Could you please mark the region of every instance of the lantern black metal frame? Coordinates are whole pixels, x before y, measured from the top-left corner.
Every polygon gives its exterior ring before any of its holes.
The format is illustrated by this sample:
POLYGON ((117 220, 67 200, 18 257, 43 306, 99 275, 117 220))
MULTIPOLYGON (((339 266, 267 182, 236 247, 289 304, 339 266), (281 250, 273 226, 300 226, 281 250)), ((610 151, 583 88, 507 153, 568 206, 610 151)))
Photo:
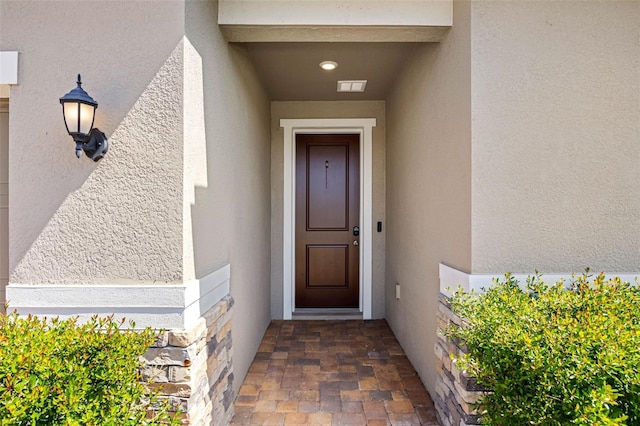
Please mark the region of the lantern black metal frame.
POLYGON ((103 158, 108 150, 109 146, 108 140, 105 134, 98 129, 93 127, 95 116, 95 110, 99 104, 81 87, 81 75, 78 73, 77 87, 72 90, 59 99, 63 109, 63 116, 67 131, 72 137, 76 143, 76 155, 79 159, 83 152, 91 159, 96 162, 103 158), (91 107, 91 124, 87 133, 82 132, 81 125, 82 118, 81 115, 83 104, 91 107), (68 122, 68 118, 65 113, 65 104, 77 104, 77 122, 73 123, 68 122))

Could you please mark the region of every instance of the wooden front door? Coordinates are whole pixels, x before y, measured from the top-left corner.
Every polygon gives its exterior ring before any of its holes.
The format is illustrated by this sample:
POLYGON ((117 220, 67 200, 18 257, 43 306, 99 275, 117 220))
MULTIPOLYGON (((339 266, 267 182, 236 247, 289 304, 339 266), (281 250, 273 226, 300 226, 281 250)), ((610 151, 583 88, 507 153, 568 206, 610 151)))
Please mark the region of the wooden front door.
POLYGON ((313 135, 297 134, 296 139, 296 195, 295 302, 296 308, 359 308, 359 259, 360 175, 359 134, 331 135, 313 135))

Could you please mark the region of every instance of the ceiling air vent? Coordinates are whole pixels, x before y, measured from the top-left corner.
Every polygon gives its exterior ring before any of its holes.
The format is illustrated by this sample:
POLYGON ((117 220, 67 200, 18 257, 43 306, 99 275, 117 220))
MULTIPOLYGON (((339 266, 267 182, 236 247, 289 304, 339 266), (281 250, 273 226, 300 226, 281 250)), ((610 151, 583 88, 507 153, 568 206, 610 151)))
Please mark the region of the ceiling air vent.
POLYGON ((368 80, 341 80, 343 81, 338 81, 337 86, 337 92, 364 92, 368 80))

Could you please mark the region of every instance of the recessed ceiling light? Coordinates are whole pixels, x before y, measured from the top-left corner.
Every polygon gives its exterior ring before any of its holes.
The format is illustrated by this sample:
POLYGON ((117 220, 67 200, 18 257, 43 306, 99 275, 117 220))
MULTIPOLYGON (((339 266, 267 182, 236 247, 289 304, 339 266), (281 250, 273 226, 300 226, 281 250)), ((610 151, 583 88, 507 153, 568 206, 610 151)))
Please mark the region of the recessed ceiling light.
POLYGON ((337 86, 337 92, 364 92, 367 84, 367 80, 341 80, 343 81, 338 81, 337 86))
POLYGON ((332 61, 324 61, 319 64, 319 66, 323 69, 329 71, 336 69, 338 65, 336 62, 332 61))

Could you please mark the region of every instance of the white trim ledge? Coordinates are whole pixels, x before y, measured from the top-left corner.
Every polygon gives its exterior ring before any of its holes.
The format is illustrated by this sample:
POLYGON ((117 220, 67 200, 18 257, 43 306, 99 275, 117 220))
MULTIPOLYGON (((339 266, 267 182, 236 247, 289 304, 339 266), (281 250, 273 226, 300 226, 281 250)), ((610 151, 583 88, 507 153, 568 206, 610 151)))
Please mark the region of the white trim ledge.
POLYGON ((136 322, 136 328, 148 327, 170 329, 187 329, 194 325, 199 318, 229 293, 230 285, 230 264, 219 269, 199 279, 176 285, 35 285, 11 283, 6 287, 6 296, 9 304, 8 312, 15 310, 20 314, 31 314, 41 316, 66 318, 76 316, 82 321, 94 315, 113 315, 117 319, 124 318, 136 322))
MULTIPOLYGON (((440 292, 448 297, 460 287, 467 292, 472 291, 479 293, 492 286, 494 278, 504 279, 504 273, 492 274, 470 274, 440 263, 439 268, 440 288, 440 292)), ((572 274, 548 274, 540 273, 546 283, 554 283, 563 280, 568 283, 572 280, 572 274)), ((605 273, 606 277, 620 277, 621 280, 626 282, 635 283, 640 275, 640 273, 605 273)), ((511 274, 515 279, 521 283, 525 283, 528 277, 536 274, 534 272, 529 274, 511 274)))
POLYGON ((13 85, 18 84, 18 51, 0 51, 0 85, 13 85))

